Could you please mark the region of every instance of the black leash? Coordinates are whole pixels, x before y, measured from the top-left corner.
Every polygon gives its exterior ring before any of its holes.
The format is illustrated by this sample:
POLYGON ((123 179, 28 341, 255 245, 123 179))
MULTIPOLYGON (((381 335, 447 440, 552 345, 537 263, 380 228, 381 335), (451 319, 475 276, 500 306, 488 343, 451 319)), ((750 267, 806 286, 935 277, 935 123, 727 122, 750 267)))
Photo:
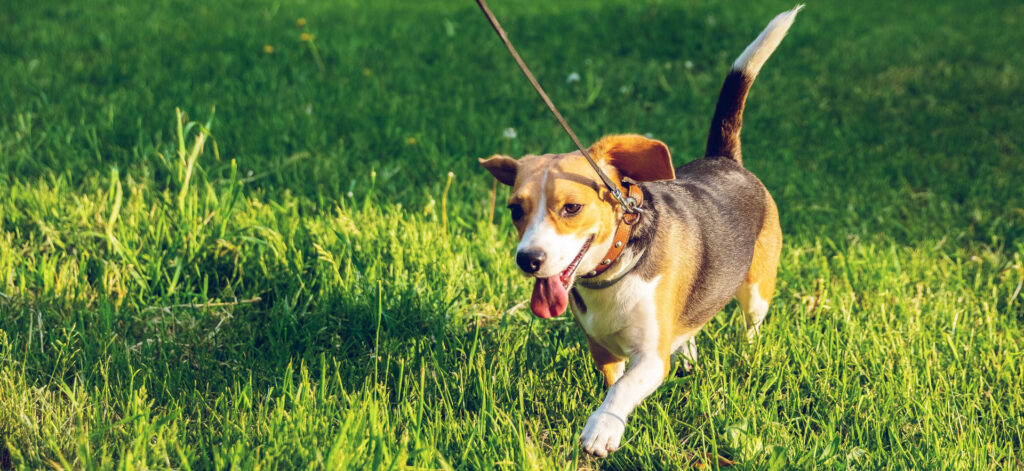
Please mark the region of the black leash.
POLYGON ((543 100, 551 112, 601 179, 613 196, 623 208, 625 213, 640 213, 641 209, 637 205, 635 199, 624 196, 617 185, 601 170, 580 142, 575 134, 535 78, 508 38, 506 34, 487 5, 485 0, 475 0, 521 70, 543 100))

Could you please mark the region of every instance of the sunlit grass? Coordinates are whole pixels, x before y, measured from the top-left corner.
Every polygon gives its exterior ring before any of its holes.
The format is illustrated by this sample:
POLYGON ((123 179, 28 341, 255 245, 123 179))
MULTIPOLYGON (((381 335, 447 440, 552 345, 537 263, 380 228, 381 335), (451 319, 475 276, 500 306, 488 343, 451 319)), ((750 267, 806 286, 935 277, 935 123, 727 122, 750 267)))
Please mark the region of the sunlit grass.
MULTIPOLYGON (((135 6, 94 0, 59 5, 43 1, 0 10, 0 468, 243 468, 676 469, 727 458, 742 468, 1020 468, 1024 425, 1024 191, 1024 84, 1020 4, 810 4, 754 86, 744 122, 745 164, 762 178, 779 203, 785 239, 779 286, 762 338, 748 346, 735 304, 727 307, 698 337, 701 358, 693 374, 672 378, 631 417, 623 449, 605 461, 580 455, 576 436, 604 393, 579 330, 568 317, 542 322, 522 307, 529 286, 512 264, 512 228, 501 209, 507 191, 499 187, 492 217, 492 180, 475 165, 477 156, 569 150, 571 145, 520 76, 472 2, 150 3, 135 6)), ((574 2, 492 4, 526 59, 582 138, 615 132, 649 133, 669 144, 679 164, 699 154, 721 80, 731 60, 774 14, 793 4, 574 2)))

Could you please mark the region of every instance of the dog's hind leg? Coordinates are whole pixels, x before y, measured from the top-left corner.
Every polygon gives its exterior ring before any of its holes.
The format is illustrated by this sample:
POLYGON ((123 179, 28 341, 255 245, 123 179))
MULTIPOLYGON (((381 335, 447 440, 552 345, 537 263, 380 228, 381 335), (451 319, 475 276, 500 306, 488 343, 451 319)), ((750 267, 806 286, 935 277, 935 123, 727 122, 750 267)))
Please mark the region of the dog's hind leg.
MULTIPOLYGON (((694 334, 679 338, 673 345, 673 356, 681 360, 684 372, 692 372, 698 357, 698 352, 695 338, 696 332, 692 333, 694 334)), ((681 372, 676 375, 682 376, 681 372)))
POLYGON ((756 241, 752 262, 749 271, 736 295, 745 319, 748 340, 752 340, 759 332, 762 324, 767 314, 770 302, 774 293, 777 271, 782 245, 782 237, 777 208, 771 196, 765 191, 766 212, 762 228, 756 241))

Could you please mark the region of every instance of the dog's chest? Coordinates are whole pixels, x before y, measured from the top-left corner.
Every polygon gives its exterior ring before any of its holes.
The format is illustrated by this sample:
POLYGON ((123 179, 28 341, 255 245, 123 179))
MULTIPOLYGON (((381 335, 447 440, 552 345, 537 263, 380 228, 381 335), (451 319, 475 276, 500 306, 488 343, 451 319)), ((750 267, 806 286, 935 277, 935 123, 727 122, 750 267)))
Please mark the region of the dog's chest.
POLYGON ((656 346, 659 336, 655 295, 660 276, 650 280, 643 280, 639 275, 629 275, 610 287, 602 289, 587 289, 581 286, 577 288, 585 306, 585 312, 574 301, 573 312, 580 325, 589 336, 617 356, 628 357, 639 351, 649 349, 652 345, 656 346))

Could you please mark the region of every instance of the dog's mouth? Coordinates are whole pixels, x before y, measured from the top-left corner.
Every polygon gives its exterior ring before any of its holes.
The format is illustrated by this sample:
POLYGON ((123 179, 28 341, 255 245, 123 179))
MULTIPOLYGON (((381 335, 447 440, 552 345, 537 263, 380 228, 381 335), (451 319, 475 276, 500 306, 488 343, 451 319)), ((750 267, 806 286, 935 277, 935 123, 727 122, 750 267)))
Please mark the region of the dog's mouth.
POLYGON ((591 246, 593 235, 585 243, 578 254, 560 274, 545 278, 536 278, 530 305, 535 315, 544 319, 558 316, 564 313, 568 305, 568 297, 567 292, 573 282, 575 273, 582 259, 591 246))
POLYGON ((575 258, 571 261, 569 265, 560 275, 560 280, 563 286, 567 289, 569 288, 579 264, 586 253, 589 249, 593 239, 592 235, 585 243, 575 258))

